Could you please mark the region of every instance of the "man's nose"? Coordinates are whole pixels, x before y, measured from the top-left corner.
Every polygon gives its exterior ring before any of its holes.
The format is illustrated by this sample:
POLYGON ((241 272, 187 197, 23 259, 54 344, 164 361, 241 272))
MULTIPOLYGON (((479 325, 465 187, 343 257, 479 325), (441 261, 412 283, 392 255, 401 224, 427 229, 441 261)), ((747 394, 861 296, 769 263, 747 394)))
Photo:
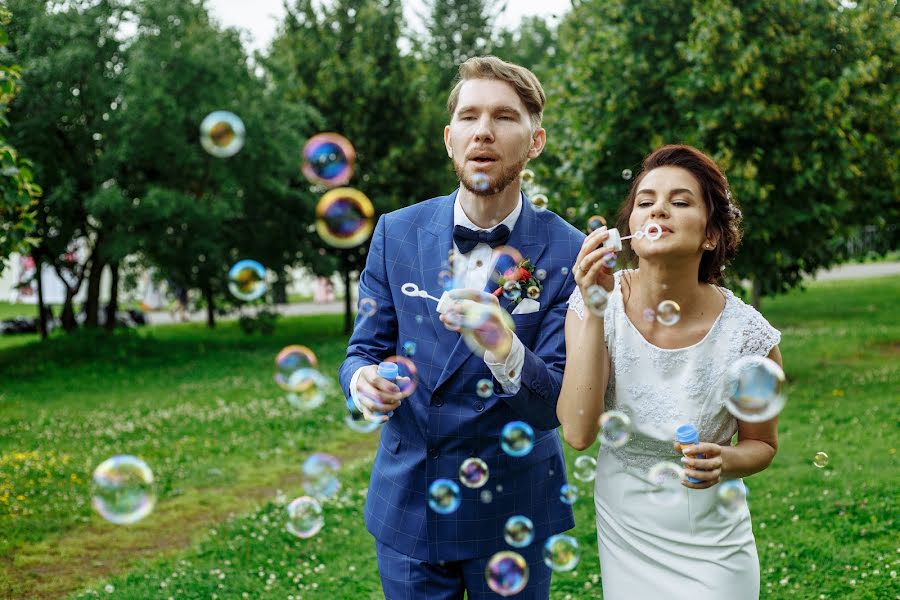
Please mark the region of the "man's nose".
POLYGON ((486 116, 479 119, 477 125, 474 136, 476 142, 489 142, 494 140, 493 132, 491 126, 491 122, 490 117, 486 116))

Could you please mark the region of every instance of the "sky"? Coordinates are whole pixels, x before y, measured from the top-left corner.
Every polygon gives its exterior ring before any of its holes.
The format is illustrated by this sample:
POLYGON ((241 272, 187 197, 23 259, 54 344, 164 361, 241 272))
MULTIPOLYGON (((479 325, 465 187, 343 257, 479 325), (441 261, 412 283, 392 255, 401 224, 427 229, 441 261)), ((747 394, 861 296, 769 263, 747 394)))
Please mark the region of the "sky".
MULTIPOLYGON (((234 26, 248 30, 252 37, 251 48, 260 50, 265 49, 274 35, 277 24, 284 15, 283 0, 209 0, 208 4, 212 13, 223 26, 234 26)), ((509 28, 517 26, 523 16, 559 16, 567 11, 571 5, 570 0, 507 0, 507 9, 496 22, 499 28, 509 28)), ((424 11, 424 4, 422 0, 404 0, 404 9, 408 23, 420 26, 420 22, 416 15, 424 11)))

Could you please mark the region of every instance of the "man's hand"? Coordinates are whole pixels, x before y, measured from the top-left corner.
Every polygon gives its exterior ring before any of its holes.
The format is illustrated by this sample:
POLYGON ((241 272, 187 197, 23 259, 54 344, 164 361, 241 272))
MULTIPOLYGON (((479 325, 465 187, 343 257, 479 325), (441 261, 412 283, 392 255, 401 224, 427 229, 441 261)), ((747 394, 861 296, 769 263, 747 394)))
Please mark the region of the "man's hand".
POLYGON ((448 292, 453 301, 448 311, 440 315, 440 320, 448 330, 456 332, 465 331, 479 347, 492 352, 498 360, 505 361, 512 346, 514 324, 511 319, 500 306, 497 298, 491 294, 475 289, 458 289, 448 292))
MULTIPOLYGON (((414 388, 410 387, 403 392, 397 384, 382 377, 378 376, 378 365, 370 365, 360 369, 360 374, 356 384, 356 397, 363 412, 364 418, 368 421, 382 423, 386 422, 389 418, 387 414, 398 408, 402 400, 407 397, 413 392, 414 388)), ((401 383, 407 378, 400 377, 401 383)))

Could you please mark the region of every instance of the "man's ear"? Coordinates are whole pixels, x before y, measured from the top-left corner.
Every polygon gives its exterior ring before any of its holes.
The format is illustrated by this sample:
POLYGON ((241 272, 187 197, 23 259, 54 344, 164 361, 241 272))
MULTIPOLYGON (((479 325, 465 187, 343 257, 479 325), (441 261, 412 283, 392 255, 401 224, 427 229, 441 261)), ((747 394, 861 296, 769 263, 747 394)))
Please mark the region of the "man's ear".
POLYGON ((450 128, 448 124, 444 129, 444 139, 445 147, 448 155, 452 160, 453 156, 453 151, 450 142, 449 138, 450 128))
POLYGON ((532 143, 527 155, 530 160, 536 158, 541 154, 546 142, 546 132, 544 128, 538 128, 532 136, 532 143))

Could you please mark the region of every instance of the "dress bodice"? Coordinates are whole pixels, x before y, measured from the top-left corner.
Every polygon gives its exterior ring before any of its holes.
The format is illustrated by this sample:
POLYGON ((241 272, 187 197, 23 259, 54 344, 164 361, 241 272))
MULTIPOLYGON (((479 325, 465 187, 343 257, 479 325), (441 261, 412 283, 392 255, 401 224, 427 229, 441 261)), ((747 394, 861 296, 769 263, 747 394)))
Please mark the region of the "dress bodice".
MULTIPOLYGON (((675 349, 662 349, 648 342, 629 319, 625 311, 620 285, 623 270, 615 273, 615 287, 609 297, 604 317, 604 334, 610 358, 610 375, 605 397, 605 410, 617 410, 629 415, 632 425, 632 439, 621 448, 603 447, 600 452, 610 451, 626 464, 644 470, 663 459, 675 457, 672 444, 677 426, 692 422, 700 433, 701 441, 727 445, 737 430, 737 422, 725 407, 725 372, 738 358, 751 355, 766 356, 780 340, 780 332, 772 327, 758 311, 746 304, 726 288, 720 288, 726 299, 724 308, 704 338, 691 346, 675 349)), ((577 287, 569 299, 569 308, 583 318, 585 304, 577 287)))

